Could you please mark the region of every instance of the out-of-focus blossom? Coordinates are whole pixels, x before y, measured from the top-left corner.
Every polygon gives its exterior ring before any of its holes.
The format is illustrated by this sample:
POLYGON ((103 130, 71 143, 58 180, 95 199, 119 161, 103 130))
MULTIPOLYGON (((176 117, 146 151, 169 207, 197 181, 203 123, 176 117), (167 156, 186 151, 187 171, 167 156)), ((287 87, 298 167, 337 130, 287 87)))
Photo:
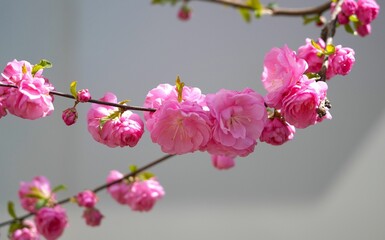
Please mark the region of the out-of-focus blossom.
POLYGON ((82 217, 84 218, 87 225, 90 226, 95 227, 93 226, 98 226, 100 225, 103 218, 104 217, 98 209, 94 208, 85 208, 82 217))
POLYGON ((235 166, 235 164, 234 157, 225 156, 219 155, 211 155, 212 165, 217 169, 222 170, 226 170, 231 168, 235 166))
POLYGON ((20 185, 18 193, 21 204, 22 207, 26 210, 30 212, 36 212, 36 203, 37 203, 39 199, 50 199, 48 200, 53 201, 55 200, 55 196, 56 195, 52 194, 50 184, 47 178, 43 176, 35 176, 31 182, 21 182, 20 185), (33 195, 34 197, 31 196, 33 195))
POLYGON ((40 209, 36 214, 34 220, 38 232, 42 235, 48 240, 56 240, 61 236, 68 224, 67 215, 65 209, 58 205, 52 208, 46 207, 40 209))

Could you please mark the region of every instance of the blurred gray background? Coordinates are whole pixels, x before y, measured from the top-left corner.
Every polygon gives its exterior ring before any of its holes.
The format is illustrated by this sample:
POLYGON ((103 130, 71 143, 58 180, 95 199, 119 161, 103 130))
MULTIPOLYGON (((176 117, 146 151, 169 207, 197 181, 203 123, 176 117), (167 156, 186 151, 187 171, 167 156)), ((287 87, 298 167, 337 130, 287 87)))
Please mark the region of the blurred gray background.
MULTIPOLYGON (((385 18, 382 11, 372 26, 374 32, 364 39, 349 35, 340 28, 334 43, 352 47, 356 52, 356 63, 349 77, 336 78, 329 82, 328 96, 333 105, 333 119, 304 130, 298 130, 294 140, 281 147, 259 144, 253 154, 246 158, 238 158, 236 167, 228 171, 219 171, 213 168, 207 153, 197 153, 176 157, 152 169, 168 193, 150 213, 134 213, 128 207, 117 205, 104 191, 100 195, 99 209, 107 216, 99 228, 89 228, 82 222, 80 209, 74 205, 67 205, 70 217, 70 225, 61 239, 235 239, 293 239, 297 240, 350 239, 385 239, 385 167, 384 158, 385 132, 384 27, 385 18)), ((113 91, 120 100, 129 99, 133 105, 142 105, 147 92, 161 83, 173 84, 178 74, 187 85, 200 87, 204 93, 212 93, 222 88, 238 90, 250 87, 265 95, 260 79, 264 55, 273 47, 282 47, 285 43, 294 50, 305 43, 305 38, 318 38, 320 29, 312 25, 303 27, 301 18, 277 17, 264 17, 249 24, 244 23, 238 12, 231 8, 200 2, 190 3, 193 9, 192 20, 183 23, 176 18, 178 8, 169 6, 151 6, 150 0, 80 0, 53 1, 43 0, 0 0, 0 68, 15 58, 36 63, 42 58, 52 61, 55 67, 44 72, 58 91, 68 92, 70 81, 77 80, 79 88, 89 88, 94 98, 99 98, 107 91, 113 91)), ((6 204, 9 199, 18 203, 17 190, 21 180, 30 181, 35 175, 46 175, 53 185, 66 184, 69 190, 59 194, 60 198, 75 194, 79 191, 103 183, 109 171, 115 169, 126 173, 130 164, 143 165, 163 155, 157 145, 152 144, 147 132, 136 148, 112 149, 93 141, 86 129, 86 113, 89 105, 81 104, 78 108, 80 114, 77 125, 68 128, 61 120, 61 111, 73 104, 70 100, 57 97, 55 101, 55 111, 51 117, 34 121, 22 120, 10 115, 0 120, 0 222, 7 219, 6 204)), ((281 6, 296 7, 317 5, 324 1, 308 0, 277 1, 281 6)), ((2 240, 7 229, 1 229, 2 240)))

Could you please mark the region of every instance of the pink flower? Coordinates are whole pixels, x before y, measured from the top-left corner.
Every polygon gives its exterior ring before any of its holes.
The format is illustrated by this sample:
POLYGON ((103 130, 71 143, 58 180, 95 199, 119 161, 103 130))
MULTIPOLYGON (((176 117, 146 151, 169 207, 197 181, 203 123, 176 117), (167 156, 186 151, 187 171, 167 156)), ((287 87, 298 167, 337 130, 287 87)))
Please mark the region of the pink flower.
POLYGON ((39 210, 36 214, 34 219, 38 232, 42 235, 48 240, 53 240, 57 239, 61 236, 68 224, 66 211, 60 206, 58 205, 52 208, 46 207, 39 210))
POLYGON ((215 94, 210 94, 206 96, 207 104, 210 110, 211 117, 213 122, 213 133, 212 140, 209 142, 207 151, 211 154, 218 155, 224 155, 233 157, 238 156, 246 156, 252 152, 261 133, 267 119, 267 115, 262 96, 250 89, 246 89, 241 92, 222 89, 215 94))
POLYGON ((93 208, 97 202, 98 201, 98 197, 97 196, 93 191, 89 190, 86 190, 77 194, 76 199, 77 202, 80 207, 93 208))
POLYGON ((43 176, 35 176, 31 182, 22 182, 20 183, 20 187, 18 193, 21 204, 22 207, 26 210, 30 212, 36 212, 36 207, 35 209, 36 204, 39 199, 49 199, 53 202, 55 200, 55 196, 52 194, 50 184, 47 178, 43 176), (35 197, 31 197, 28 195, 32 195, 37 196, 35 197), (38 199, 37 197, 38 195, 39 197, 38 199))
POLYGON ((337 75, 347 75, 351 70, 355 62, 355 58, 354 55, 355 53, 353 49, 345 47, 341 47, 341 45, 339 45, 335 47, 335 53, 329 57, 329 67, 332 72, 337 75))
POLYGON ((363 24, 359 24, 356 26, 356 30, 358 34, 362 37, 364 37, 370 34, 371 32, 371 25, 369 24, 361 25, 363 24))
POLYGON ((349 23, 350 21, 349 16, 346 16, 344 13, 340 12, 342 13, 338 14, 337 19, 338 19, 338 23, 344 25, 349 23))
POLYGON ((265 100, 269 107, 280 108, 281 104, 282 97, 288 89, 292 86, 294 86, 299 79, 304 73, 307 68, 307 64, 305 60, 299 58, 294 51, 290 49, 286 45, 282 48, 274 48, 267 53, 264 60, 264 70, 261 79, 264 86, 268 93, 265 100))
POLYGON ((226 170, 231 168, 235 166, 235 164, 234 157, 223 156, 219 155, 211 155, 212 165, 216 168, 220 170, 226 170))
MULTIPOLYGON (((298 57, 305 60, 308 64, 308 68, 306 72, 310 72, 315 73, 320 71, 323 63, 324 57, 322 56, 316 55, 320 52, 312 45, 310 37, 306 39, 306 44, 298 48, 298 57)), ((321 48, 325 48, 325 43, 320 37, 317 42, 320 46, 321 48)))
POLYGON ((80 102, 88 102, 91 98, 91 94, 90 94, 88 89, 81 89, 83 90, 79 90, 77 93, 77 100, 80 102))
POLYGON ((10 237, 11 240, 40 240, 40 236, 38 233, 35 225, 34 222, 28 220, 24 220, 23 223, 23 228, 18 229, 13 232, 10 237))
POLYGON ((284 99, 281 111, 282 111, 282 114, 288 123, 298 128, 305 128, 318 122, 320 122, 324 119, 331 119, 331 115, 328 111, 328 108, 324 109, 326 111, 324 116, 320 116, 318 112, 320 104, 326 99, 327 84, 321 81, 317 82, 311 80, 307 80, 293 87, 284 99))
POLYGON ((0 87, 0 98, 3 99, 1 105, 12 114, 21 118, 33 120, 50 115, 54 109, 53 104, 53 98, 49 93, 55 88, 41 75, 42 69, 33 75, 31 72, 32 68, 31 64, 25 61, 19 61, 15 60, 12 62, 8 63, 2 74, 2 78, 0 79, 0 83, 13 85, 19 88, 10 88, 0 87))
POLYGON ((147 180, 141 181, 135 181, 129 185, 129 192, 125 195, 127 203, 133 211, 148 211, 152 209, 156 202, 162 198, 165 194, 163 187, 159 183, 155 178, 152 178, 147 180))
POLYGON ((357 4, 358 6, 357 7, 356 14, 358 18, 363 25, 369 24, 375 19, 376 19, 379 13, 380 7, 376 2, 375 0, 358 0, 357 4))
POLYGON ((260 137, 260 141, 263 142, 276 146, 281 145, 290 140, 293 139, 295 131, 295 127, 288 124, 285 120, 278 118, 274 118, 268 120, 260 137))
MULTIPOLYGON (((108 192, 111 196, 113 198, 119 203, 123 205, 127 203, 125 197, 129 190, 128 184, 124 181, 121 182, 110 186, 107 189, 108 192)), ((120 179, 124 177, 125 176, 121 173, 115 170, 111 170, 109 174, 106 181, 108 182, 106 183, 110 183, 120 179)))
POLYGON ((85 208, 82 217, 84 218, 87 225, 90 226, 95 227, 93 226, 98 226, 100 225, 103 218, 104 217, 98 209, 94 208, 85 208))
POLYGON ((358 6, 355 0, 344 0, 344 2, 342 4, 341 9, 343 13, 347 16, 351 16, 351 15, 355 14, 356 11, 358 6))
POLYGON ((7 115, 7 113, 5 103, 4 101, 6 97, 2 96, 0 96, 0 119, 5 116, 7 115))
POLYGON ((152 142, 160 144, 162 151, 171 154, 182 154, 199 150, 204 150, 211 137, 211 132, 209 116, 207 112, 200 105, 187 101, 179 102, 174 100, 170 100, 164 102, 147 122, 147 125, 152 127, 150 131, 152 142))
MULTIPOLYGON (((88 130, 91 134, 93 138, 97 141, 110 147, 122 147, 127 146, 134 147, 138 143, 144 132, 144 125, 139 115, 127 110, 121 113, 119 109, 115 107, 107 106, 96 104, 92 104, 90 109, 87 114, 88 130)), ((117 99, 115 95, 111 93, 106 93, 104 97, 99 100, 108 102, 117 103, 117 99)))
POLYGON ((186 5, 184 5, 179 9, 178 14, 178 18, 183 21, 186 21, 190 19, 191 17, 191 9, 186 5))
POLYGON ((68 108, 62 112, 62 119, 67 126, 73 125, 76 121, 78 117, 78 115, 77 111, 75 107, 71 107, 73 108, 68 108))

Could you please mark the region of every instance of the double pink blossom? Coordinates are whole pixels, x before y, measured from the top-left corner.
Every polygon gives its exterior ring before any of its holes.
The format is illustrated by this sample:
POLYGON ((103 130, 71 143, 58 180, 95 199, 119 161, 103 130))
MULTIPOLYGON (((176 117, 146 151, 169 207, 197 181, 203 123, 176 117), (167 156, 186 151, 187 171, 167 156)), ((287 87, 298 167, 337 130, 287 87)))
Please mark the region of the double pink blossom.
POLYGON ((251 89, 246 89, 240 92, 222 89, 215 94, 210 94, 206 96, 207 105, 209 109, 213 124, 212 134, 212 138, 207 147, 207 151, 211 154, 218 155, 222 155, 234 157, 237 156, 246 156, 252 152, 261 133, 267 119, 266 109, 265 109, 263 97, 251 89))
POLYGON ((0 116, 4 116, 4 111, 5 109, 13 115, 26 119, 33 120, 50 115, 54 111, 53 98, 50 93, 54 88, 47 79, 42 76, 42 69, 32 75, 32 65, 26 61, 19 61, 15 60, 7 64, 1 75, 0 83, 17 86, 17 88, 0 87, 0 107, 2 108, 0 116))
POLYGON ((67 215, 65 209, 58 205, 52 208, 46 207, 40 209, 36 214, 34 220, 38 232, 42 235, 48 240, 53 240, 57 239, 61 236, 68 224, 67 215))
POLYGON ((21 182, 20 185, 18 193, 21 204, 22 207, 26 210, 30 212, 36 212, 36 205, 39 199, 46 199, 52 201, 56 200, 55 199, 55 195, 51 192, 51 189, 50 184, 47 178, 43 176, 35 176, 31 182, 21 182))
POLYGON ((221 155, 211 155, 211 158, 212 164, 216 169, 223 170, 229 169, 235 166, 235 162, 234 157, 225 156, 221 155))
POLYGON ((295 85, 300 78, 304 73, 308 66, 305 60, 302 59, 297 56, 296 53, 285 45, 283 48, 274 48, 267 53, 264 59, 264 69, 262 75, 261 80, 267 92, 265 99, 266 102, 269 107, 280 108, 282 103, 281 102, 283 96, 289 88, 295 85))
MULTIPOLYGON (((125 180, 119 183, 110 186, 106 189, 114 199, 119 203, 123 205, 128 205, 132 210, 137 211, 147 211, 151 210, 155 203, 163 197, 165 193, 163 188, 155 178, 152 178, 147 180, 137 180, 133 182, 128 182, 125 180)), ((107 183, 111 183, 124 177, 120 172, 114 170, 109 173, 107 179, 107 183)))
POLYGON ((286 121, 292 125, 298 128, 305 128, 318 122, 320 122, 324 119, 332 119, 327 107, 323 110, 326 112, 322 115, 320 115, 319 110, 320 104, 326 100, 327 85, 325 82, 319 81, 309 80, 306 78, 307 80, 299 83, 291 88, 289 92, 283 100, 281 112, 286 121))
POLYGON ((295 131, 295 127, 286 122, 285 120, 277 117, 274 118, 267 121, 262 133, 260 137, 260 141, 263 142, 276 146, 281 145, 290 140, 293 139, 295 131))
POLYGON ((374 20, 376 19, 379 13, 380 7, 375 0, 358 0, 357 3, 357 7, 356 14, 358 18, 363 25, 369 24, 374 20))
POLYGON ((86 208, 84 209, 82 217, 83 217, 87 225, 90 226, 95 227, 93 226, 98 226, 100 225, 102 220, 104 217, 98 209, 91 207, 93 208, 86 208))
POLYGON ((76 199, 76 201, 80 207, 93 208, 96 204, 98 200, 98 198, 96 194, 92 191, 90 190, 86 190, 77 194, 76 199))
POLYGON ((23 224, 23 227, 19 229, 16 229, 12 234, 11 232, 10 239, 13 240, 40 240, 40 236, 33 221, 28 220, 24 220, 22 224, 23 224))
MULTIPOLYGON (((90 109, 87 114, 88 130, 91 134, 93 138, 97 141, 110 147, 121 147, 128 146, 133 147, 137 145, 144 132, 144 125, 139 115, 127 110, 122 113, 117 107, 114 107, 96 104, 92 104, 90 109)), ((117 103, 117 97, 112 93, 107 93, 99 100, 113 103, 117 103)))
POLYGON ((345 75, 349 74, 355 62, 355 56, 354 58, 355 53, 353 49, 347 47, 343 47, 339 45, 335 47, 335 53, 330 56, 329 59, 329 68, 332 73, 332 74, 345 76, 345 75))

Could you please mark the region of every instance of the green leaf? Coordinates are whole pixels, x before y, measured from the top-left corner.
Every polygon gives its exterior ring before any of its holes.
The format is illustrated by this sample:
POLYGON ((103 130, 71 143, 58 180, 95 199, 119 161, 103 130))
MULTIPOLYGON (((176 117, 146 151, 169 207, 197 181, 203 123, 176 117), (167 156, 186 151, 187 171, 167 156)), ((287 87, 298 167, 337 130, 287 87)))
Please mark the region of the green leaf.
POLYGON ((174 5, 179 1, 177 0, 152 0, 152 1, 151 3, 155 5, 157 4, 160 5, 158 4, 163 5, 169 3, 172 5, 174 5))
POLYGON ((321 76, 317 73, 316 73, 308 72, 310 73, 306 73, 306 75, 309 79, 313 79, 317 80, 321 78, 321 76))
POLYGON ((250 12, 248 9, 241 8, 240 7, 239 12, 241 15, 244 21, 248 23, 251 21, 251 17, 250 12))
POLYGON ((149 172, 142 172, 139 176, 141 180, 148 180, 154 177, 155 175, 153 173, 149 172))
POLYGON ((349 16, 349 19, 351 22, 358 23, 359 21, 358 17, 356 15, 353 15, 349 16))
POLYGON ((306 25, 310 23, 315 22, 319 20, 319 16, 318 15, 310 17, 309 17, 305 15, 304 17, 303 15, 303 24, 306 25))
POLYGON ((14 207, 14 203, 11 201, 9 201, 8 204, 8 212, 10 216, 14 219, 17 219, 17 217, 14 207))
POLYGON ((48 199, 40 199, 36 202, 35 207, 35 209, 38 210, 46 206, 48 202, 48 199))
POLYGON ((131 172, 136 172, 137 170, 137 166, 135 165, 130 165, 129 168, 131 172))
POLYGON ((67 187, 66 186, 61 184, 62 185, 59 185, 53 188, 52 192, 55 193, 56 193, 63 190, 67 190, 67 187))
POLYGON ((327 55, 331 55, 335 53, 335 46, 333 44, 329 44, 326 46, 325 53, 327 55))
POLYGON ((77 91, 76 89, 77 85, 77 81, 73 81, 72 83, 71 81, 70 87, 70 91, 72 95, 73 95, 76 100, 77 98, 77 91))
POLYGON ((311 42, 312 46, 316 48, 318 50, 322 52, 324 52, 324 49, 317 43, 313 40, 311 40, 311 42))
POLYGON ((35 75, 39 70, 47 68, 51 68, 52 67, 52 63, 47 60, 43 59, 38 62, 40 63, 34 65, 32 69, 32 75, 35 75))
POLYGON ((350 24, 345 24, 344 27, 346 32, 351 34, 355 35, 355 32, 353 28, 352 28, 350 24))
POLYGON ((248 0, 246 3, 246 4, 256 10, 254 12, 256 18, 260 18, 262 16, 263 6, 260 2, 259 0, 248 0))

